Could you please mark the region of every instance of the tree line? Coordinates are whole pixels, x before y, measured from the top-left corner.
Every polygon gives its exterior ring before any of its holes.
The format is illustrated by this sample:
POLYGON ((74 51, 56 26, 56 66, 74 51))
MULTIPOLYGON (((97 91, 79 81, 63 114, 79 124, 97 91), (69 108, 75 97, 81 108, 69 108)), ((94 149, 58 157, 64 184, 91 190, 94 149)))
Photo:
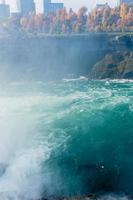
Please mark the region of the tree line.
POLYGON ((13 16, 9 18, 4 20, 0 20, 0 28, 7 31, 10 35, 11 32, 18 31, 18 30, 22 32, 36 34, 40 33, 49 34, 69 34, 76 33, 81 34, 79 33, 100 32, 106 32, 129 31, 133 31, 133 6, 130 6, 126 4, 122 4, 118 7, 112 8, 107 4, 99 6, 98 6, 90 12, 88 12, 86 7, 81 7, 77 13, 75 12, 71 9, 68 11, 64 8, 56 13, 50 13, 46 16, 42 14, 39 14, 29 13, 29 15, 21 17, 17 16, 13 16))

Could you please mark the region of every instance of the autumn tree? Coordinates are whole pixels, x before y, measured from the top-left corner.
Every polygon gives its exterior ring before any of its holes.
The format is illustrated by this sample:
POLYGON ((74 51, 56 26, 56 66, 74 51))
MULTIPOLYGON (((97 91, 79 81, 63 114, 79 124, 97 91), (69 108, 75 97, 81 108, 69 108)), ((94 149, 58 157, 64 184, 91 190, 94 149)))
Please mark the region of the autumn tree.
POLYGON ((87 8, 85 7, 81 7, 77 13, 75 12, 71 9, 68 11, 64 8, 55 13, 56 12, 52 13, 52 12, 47 15, 40 14, 30 13, 26 16, 20 17, 13 16, 2 22, 0 24, 1 27, 7 27, 8 30, 14 30, 14 31, 19 29, 27 33, 28 32, 34 34, 42 33, 47 34, 58 34, 85 33, 89 32, 114 31, 119 31, 124 30, 129 31, 133 31, 133 6, 128 6, 127 4, 123 4, 118 7, 114 8, 110 8, 107 3, 106 5, 98 6, 90 12, 88 14, 87 12, 87 8))

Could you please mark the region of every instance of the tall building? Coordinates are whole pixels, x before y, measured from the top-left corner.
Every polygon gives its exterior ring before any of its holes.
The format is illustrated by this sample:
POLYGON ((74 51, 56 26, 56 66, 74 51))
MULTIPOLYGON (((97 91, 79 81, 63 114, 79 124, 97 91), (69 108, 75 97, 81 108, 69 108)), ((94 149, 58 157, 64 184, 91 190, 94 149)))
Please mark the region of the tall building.
POLYGON ((5 0, 2 0, 0 4, 0 18, 6 18, 10 16, 10 9, 9 4, 8 6, 5 2, 5 0))
POLYGON ((122 3, 126 3, 130 5, 133 4, 133 0, 122 0, 122 3))
POLYGON ((118 7, 121 3, 121 0, 117 0, 117 5, 118 7))
POLYGON ((64 5, 63 3, 52 3, 51 0, 43 0, 43 11, 45 15, 46 15, 51 12, 57 12, 59 10, 63 9, 64 5))
POLYGON ((104 3, 106 4, 96 4, 96 8, 100 10, 101 9, 103 9, 109 7, 108 3, 104 3))
POLYGON ((27 15, 31 12, 35 12, 35 5, 34 0, 19 0, 18 5, 19 5, 20 13, 23 15, 27 15))
POLYGON ((133 6, 133 0, 118 0, 118 5, 122 4, 123 3, 127 3, 125 4, 131 5, 132 4, 133 6))

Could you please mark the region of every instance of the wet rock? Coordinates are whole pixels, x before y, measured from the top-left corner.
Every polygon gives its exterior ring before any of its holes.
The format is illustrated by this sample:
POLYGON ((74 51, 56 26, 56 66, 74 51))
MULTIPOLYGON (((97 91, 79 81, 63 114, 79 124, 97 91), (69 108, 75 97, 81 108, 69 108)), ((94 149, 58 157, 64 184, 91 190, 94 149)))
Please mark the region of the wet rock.
POLYGON ((100 79, 111 78, 121 78, 132 79, 133 77, 133 51, 129 52, 118 52, 111 54, 107 54, 102 60, 95 64, 93 68, 92 69, 90 76, 92 78, 100 79))

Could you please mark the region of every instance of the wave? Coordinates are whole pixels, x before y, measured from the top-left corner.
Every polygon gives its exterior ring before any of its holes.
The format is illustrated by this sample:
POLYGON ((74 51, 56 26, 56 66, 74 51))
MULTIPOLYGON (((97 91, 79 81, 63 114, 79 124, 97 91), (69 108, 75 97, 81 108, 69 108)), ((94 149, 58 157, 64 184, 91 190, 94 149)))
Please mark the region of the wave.
POLYGON ((112 79, 114 80, 110 80, 110 82, 119 83, 133 83, 133 79, 112 79))
POLYGON ((5 200, 16 199, 25 200, 38 199, 42 197, 49 198, 49 197, 62 198, 65 196, 86 196, 91 193, 96 194, 102 194, 99 199, 120 200, 132 198, 125 195, 119 195, 119 193, 132 194, 133 182, 133 176, 132 169, 133 161, 132 157, 133 149, 133 108, 133 84, 128 82, 122 84, 109 82, 107 85, 107 81, 88 81, 43 83, 26 83, 22 85, 9 85, 4 90, 0 89, 0 183, 0 199, 5 200))
POLYGON ((84 81, 82 80, 87 81, 88 81, 88 78, 84 76, 80 76, 79 78, 64 78, 63 81, 67 82, 80 81, 84 81))
POLYGON ((132 196, 121 195, 119 194, 120 195, 116 194, 108 194, 104 195, 97 199, 102 200, 131 200, 132 198, 132 196))

